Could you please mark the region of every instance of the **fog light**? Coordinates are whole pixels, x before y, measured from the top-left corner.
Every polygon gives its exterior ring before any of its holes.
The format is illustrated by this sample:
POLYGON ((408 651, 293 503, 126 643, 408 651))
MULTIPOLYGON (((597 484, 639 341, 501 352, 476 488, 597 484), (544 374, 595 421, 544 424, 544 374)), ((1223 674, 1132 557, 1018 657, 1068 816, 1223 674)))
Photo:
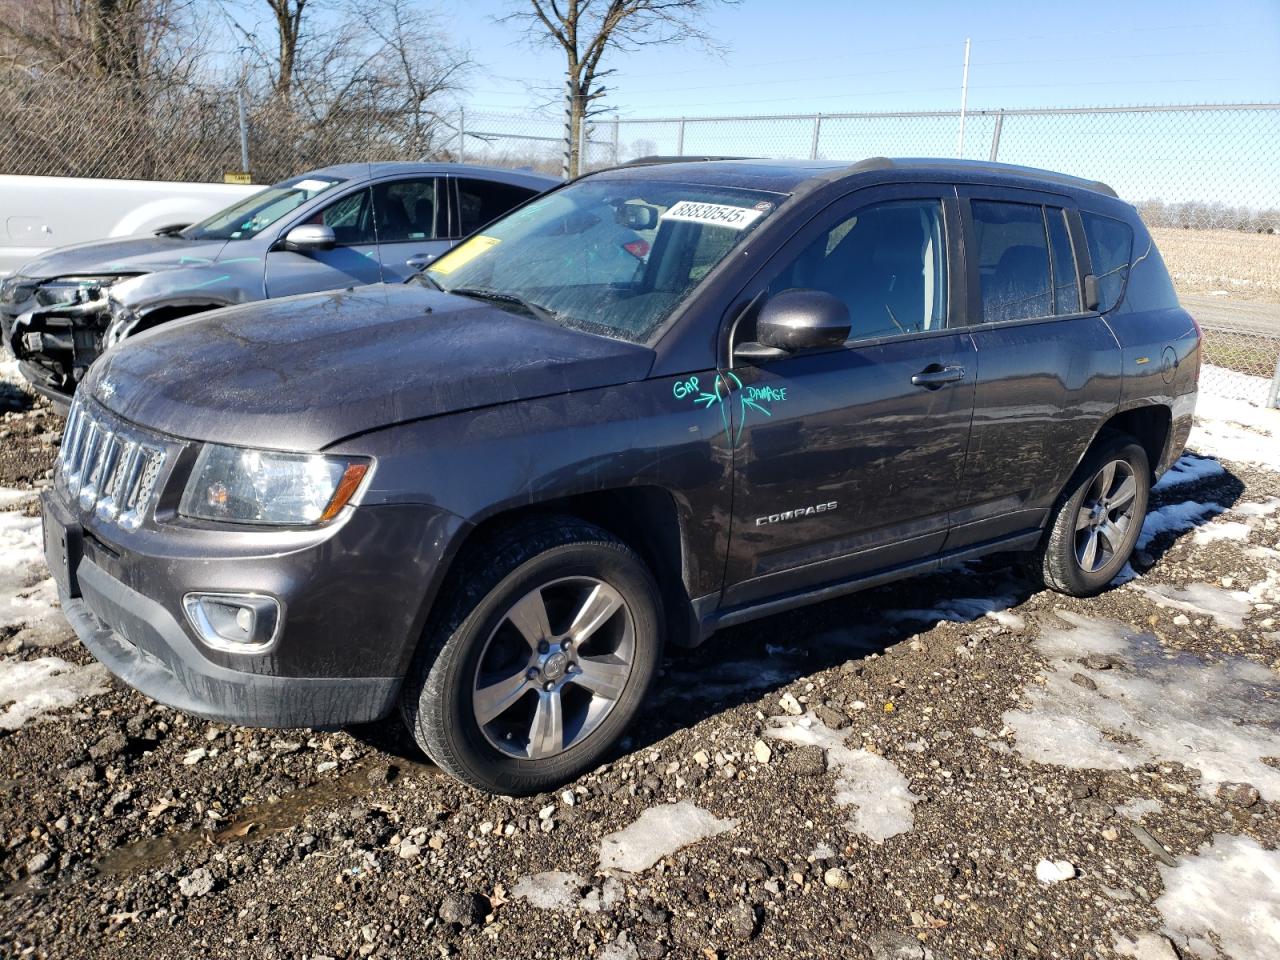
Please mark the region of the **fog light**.
POLYGON ((202 641, 212 648, 233 652, 256 653, 268 648, 276 639, 282 620, 279 601, 272 597, 255 594, 233 594, 193 593, 185 596, 183 603, 189 621, 202 641))

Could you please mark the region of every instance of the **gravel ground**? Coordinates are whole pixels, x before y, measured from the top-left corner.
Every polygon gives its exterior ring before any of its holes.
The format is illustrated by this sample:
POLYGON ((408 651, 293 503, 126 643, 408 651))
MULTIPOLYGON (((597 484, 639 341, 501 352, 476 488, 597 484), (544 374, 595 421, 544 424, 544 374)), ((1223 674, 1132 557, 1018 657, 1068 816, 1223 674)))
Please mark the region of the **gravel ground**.
POLYGON ((1161 488, 1132 580, 1090 601, 1038 591, 1010 565, 989 559, 724 632, 700 649, 668 657, 654 698, 628 742, 608 764, 555 793, 516 800, 474 794, 436 772, 394 723, 336 732, 253 730, 189 719, 106 678, 49 606, 28 490, 46 483, 61 421, 43 404, 0 382, 0 785, 0 955, 50 957, 607 957, 1073 958, 1272 958, 1280 954, 1280 589, 1280 473, 1245 463, 1185 459, 1181 483, 1161 488))

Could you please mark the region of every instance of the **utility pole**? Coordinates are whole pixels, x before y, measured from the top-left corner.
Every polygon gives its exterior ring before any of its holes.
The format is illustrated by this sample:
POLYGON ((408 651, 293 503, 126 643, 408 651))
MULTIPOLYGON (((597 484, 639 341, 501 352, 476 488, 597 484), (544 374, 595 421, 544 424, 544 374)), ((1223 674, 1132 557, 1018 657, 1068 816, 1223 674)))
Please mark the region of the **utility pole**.
POLYGON ((966 37, 965 44, 964 61, 962 78, 961 99, 957 153, 957 158, 963 158, 964 150, 964 137, 967 100, 967 94, 971 39, 966 37))
POLYGON ((566 180, 571 177, 571 157, 574 135, 572 117, 573 99, 571 78, 566 74, 565 89, 565 112, 562 169, 562 178, 566 180))

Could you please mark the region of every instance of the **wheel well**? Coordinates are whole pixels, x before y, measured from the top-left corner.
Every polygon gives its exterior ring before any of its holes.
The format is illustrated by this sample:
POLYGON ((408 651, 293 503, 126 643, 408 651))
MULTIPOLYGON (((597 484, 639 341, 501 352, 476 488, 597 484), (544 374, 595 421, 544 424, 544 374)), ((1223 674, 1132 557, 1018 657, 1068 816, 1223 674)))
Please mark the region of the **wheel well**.
POLYGON ((559 498, 506 511, 488 517, 474 528, 459 547, 453 563, 465 562, 466 555, 478 545, 512 524, 538 516, 569 515, 593 524, 613 534, 640 554, 657 581, 662 595, 668 633, 666 642, 678 646, 692 646, 701 636, 695 625, 685 575, 685 550, 678 511, 671 493, 659 487, 640 486, 595 492, 559 498))
POLYGON ((219 307, 224 304, 211 303, 198 303, 164 306, 157 307, 144 313, 133 333, 139 333, 171 321, 219 307))
POLYGON ((1166 448, 1172 425, 1171 411, 1164 405, 1152 404, 1117 413, 1104 424, 1101 431, 1123 432, 1136 438, 1147 454, 1153 477, 1166 448))

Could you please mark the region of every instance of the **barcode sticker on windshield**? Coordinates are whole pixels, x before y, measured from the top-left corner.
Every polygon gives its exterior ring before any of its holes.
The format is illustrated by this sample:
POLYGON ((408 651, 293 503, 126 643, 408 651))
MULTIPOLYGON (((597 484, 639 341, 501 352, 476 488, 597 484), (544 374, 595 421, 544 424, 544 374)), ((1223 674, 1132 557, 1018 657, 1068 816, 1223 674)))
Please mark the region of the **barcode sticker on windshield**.
POLYGON ((675 204, 662 214, 660 219, 667 220, 701 223, 726 227, 737 230, 743 230, 761 216, 763 211, 755 209, 726 205, 682 200, 675 204))
POLYGON ((300 190, 308 193, 319 192, 324 190, 333 185, 333 181, 314 179, 306 179, 294 184, 293 189, 300 190))

